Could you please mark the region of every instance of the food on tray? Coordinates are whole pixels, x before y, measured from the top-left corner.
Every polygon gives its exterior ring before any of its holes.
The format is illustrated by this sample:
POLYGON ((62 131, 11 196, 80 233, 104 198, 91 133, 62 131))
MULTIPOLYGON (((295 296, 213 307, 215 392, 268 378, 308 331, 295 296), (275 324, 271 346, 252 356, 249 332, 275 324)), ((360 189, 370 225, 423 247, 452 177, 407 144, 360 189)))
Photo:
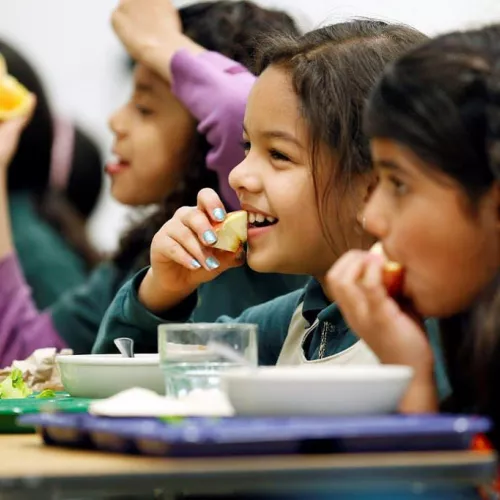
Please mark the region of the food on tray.
MULTIPOLYGON (((0 398, 23 398, 28 396, 35 392, 41 392, 37 397, 54 397, 56 391, 60 391, 64 390, 60 379, 60 375, 55 361, 57 353, 56 348, 47 348, 34 351, 26 360, 14 361, 12 366, 0 370, 0 398)), ((59 354, 72 354, 72 350, 62 350, 59 354)))
POLYGON ((11 372, 0 384, 0 399, 18 399, 25 398, 32 394, 32 390, 28 388, 26 383, 23 378, 23 374, 21 370, 15 367, 11 372))

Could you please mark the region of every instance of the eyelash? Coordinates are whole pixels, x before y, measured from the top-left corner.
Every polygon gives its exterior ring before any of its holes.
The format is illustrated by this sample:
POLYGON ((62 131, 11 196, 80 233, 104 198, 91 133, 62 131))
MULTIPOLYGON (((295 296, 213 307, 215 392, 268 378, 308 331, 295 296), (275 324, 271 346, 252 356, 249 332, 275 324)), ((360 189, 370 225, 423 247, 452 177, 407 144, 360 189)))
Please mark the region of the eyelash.
POLYGON ((406 194, 408 190, 408 188, 406 184, 396 177, 390 175, 389 180, 393 186, 395 191, 398 196, 402 196, 406 194))
POLYGON ((269 151, 270 153, 271 158, 275 159, 273 160, 280 161, 288 162, 291 160, 286 155, 273 148, 269 151))
POLYGON ((143 116, 148 116, 152 114, 153 112, 153 111, 147 108, 143 107, 139 105, 135 105, 136 110, 143 116))
MULTIPOLYGON (((276 161, 284 161, 289 162, 291 161, 289 157, 277 150, 273 148, 269 150, 269 153, 272 159, 276 161)), ((240 144, 247 155, 250 150, 251 148, 251 143, 248 141, 244 141, 240 144)))

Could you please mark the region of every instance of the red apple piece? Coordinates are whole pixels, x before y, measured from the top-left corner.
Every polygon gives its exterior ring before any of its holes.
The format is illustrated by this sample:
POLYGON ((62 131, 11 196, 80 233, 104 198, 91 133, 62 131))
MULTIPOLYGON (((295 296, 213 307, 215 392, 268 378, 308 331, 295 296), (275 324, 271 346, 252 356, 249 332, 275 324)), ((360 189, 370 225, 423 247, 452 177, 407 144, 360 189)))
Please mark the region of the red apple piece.
POLYGON ((379 255, 384 258, 385 262, 383 268, 382 280, 387 292, 391 297, 395 297, 401 294, 402 292, 404 277, 404 270, 401 264, 388 259, 385 253, 381 242, 377 242, 371 247, 370 252, 379 255))

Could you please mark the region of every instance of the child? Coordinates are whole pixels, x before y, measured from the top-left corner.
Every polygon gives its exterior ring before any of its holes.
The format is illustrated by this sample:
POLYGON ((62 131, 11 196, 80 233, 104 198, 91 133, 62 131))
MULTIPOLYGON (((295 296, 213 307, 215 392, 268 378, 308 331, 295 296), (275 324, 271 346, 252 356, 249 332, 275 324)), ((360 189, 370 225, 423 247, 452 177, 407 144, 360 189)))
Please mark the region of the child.
MULTIPOLYGON (((116 29, 138 63, 135 73, 135 90, 131 100, 110 119, 116 138, 115 147, 116 161, 107 166, 114 197, 123 203, 136 206, 153 204, 162 205, 163 210, 135 229, 125 239, 115 259, 100 266, 83 286, 65 294, 44 315, 34 311, 13 256, 7 248, 0 258, 0 363, 29 355, 34 348, 46 346, 70 347, 77 353, 90 352, 106 309, 123 282, 149 260, 149 247, 153 234, 181 204, 194 203, 197 190, 206 185, 216 188, 229 206, 235 206, 234 195, 226 197, 227 174, 244 157, 240 142, 241 122, 248 93, 254 79, 243 67, 219 54, 207 52, 198 42, 239 58, 242 53, 247 61, 262 30, 290 30, 293 23, 286 14, 264 9, 248 2, 215 2, 183 8, 179 14, 167 0, 127 1, 127 13, 119 9, 114 19, 116 29), (152 53, 143 42, 153 40, 158 56, 148 60, 152 53), (204 7, 204 16, 190 16, 192 8, 199 12, 204 7), (130 23, 130 28, 120 32, 123 23, 130 23), (141 44, 144 52, 132 48, 141 44), (180 33, 183 29, 193 40, 180 33), (168 82, 160 78, 161 70, 168 82)), ((209 321, 229 308, 235 315, 247 307, 303 286, 305 278, 293 276, 259 275, 244 266, 206 287, 196 310, 200 320, 209 321), (240 294, 233 294, 233 284, 238 284, 240 294)))
MULTIPOLYGON (((401 408, 407 412, 436 411, 438 407, 432 367, 435 356, 418 318, 432 316, 440 319, 441 333, 452 392, 447 408, 456 411, 485 413, 500 421, 497 387, 499 368, 498 280, 500 265, 500 183, 499 179, 500 151, 500 26, 480 30, 449 34, 439 37, 412 51, 388 67, 370 98, 366 114, 366 129, 370 137, 373 160, 379 175, 379 182, 364 211, 366 229, 382 242, 388 257, 399 262, 405 269, 404 295, 407 303, 404 307, 389 297, 381 283, 381 258, 358 251, 350 251, 336 263, 327 278, 328 288, 337 301, 350 326, 367 342, 382 362, 412 365, 416 375, 401 408)), ((495 440, 498 447, 500 441, 496 433, 495 440)))
MULTIPOLYGON (((423 35, 408 27, 367 20, 360 20, 329 26, 309 33, 300 38, 275 37, 266 43, 260 66, 261 74, 250 94, 244 121, 245 160, 231 171, 230 182, 245 210, 249 211, 248 263, 255 271, 306 274, 314 277, 304 291, 298 291, 247 310, 233 321, 226 316, 217 320, 256 323, 259 327, 259 363, 265 364, 377 363, 375 356, 346 326, 337 307, 323 289, 325 276, 332 263, 349 248, 366 248, 374 242, 362 230, 356 218, 374 182, 368 151, 368 143, 360 129, 362 105, 385 64, 424 39, 423 35)), ((139 273, 120 290, 101 326, 95 352, 111 351, 113 339, 119 336, 133 337, 141 350, 157 351, 157 326, 167 321, 189 321, 195 304, 198 287, 240 263, 234 255, 213 250, 204 239, 224 205, 214 191, 206 189, 198 194, 197 208, 183 207, 155 236, 151 250, 151 267, 139 273)))
POLYGON ((37 96, 37 105, 32 119, 26 128, 8 171, 3 170, 0 175, 7 184, 9 196, 9 207, 14 243, 25 277, 32 291, 34 301, 41 308, 49 306, 65 291, 84 282, 90 269, 98 262, 99 257, 86 238, 86 223, 97 202, 102 182, 102 162, 99 150, 92 140, 78 128, 66 121, 55 117, 39 76, 27 59, 9 44, 0 40, 0 52, 5 60, 9 72, 37 96))

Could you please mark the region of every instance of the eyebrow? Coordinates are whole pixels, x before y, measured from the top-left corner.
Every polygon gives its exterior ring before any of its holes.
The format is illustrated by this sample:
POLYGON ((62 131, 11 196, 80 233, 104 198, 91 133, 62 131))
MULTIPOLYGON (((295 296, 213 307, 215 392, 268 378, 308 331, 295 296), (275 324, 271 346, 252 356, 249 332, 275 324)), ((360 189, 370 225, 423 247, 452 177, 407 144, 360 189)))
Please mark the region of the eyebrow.
MULTIPOLYGON (((292 135, 284 131, 276 130, 270 130, 261 132, 259 134, 265 138, 272 139, 281 139, 294 144, 301 149, 304 149, 304 146, 292 135)), ((248 135, 247 129, 243 124, 243 132, 248 135)))
POLYGON ((144 83, 139 82, 135 84, 135 90, 139 92, 151 93, 153 92, 153 88, 152 85, 144 83))
POLYGON ((377 167, 393 171, 402 171, 401 167, 396 163, 390 160, 380 159, 382 160, 374 160, 373 163, 374 167, 377 167))

